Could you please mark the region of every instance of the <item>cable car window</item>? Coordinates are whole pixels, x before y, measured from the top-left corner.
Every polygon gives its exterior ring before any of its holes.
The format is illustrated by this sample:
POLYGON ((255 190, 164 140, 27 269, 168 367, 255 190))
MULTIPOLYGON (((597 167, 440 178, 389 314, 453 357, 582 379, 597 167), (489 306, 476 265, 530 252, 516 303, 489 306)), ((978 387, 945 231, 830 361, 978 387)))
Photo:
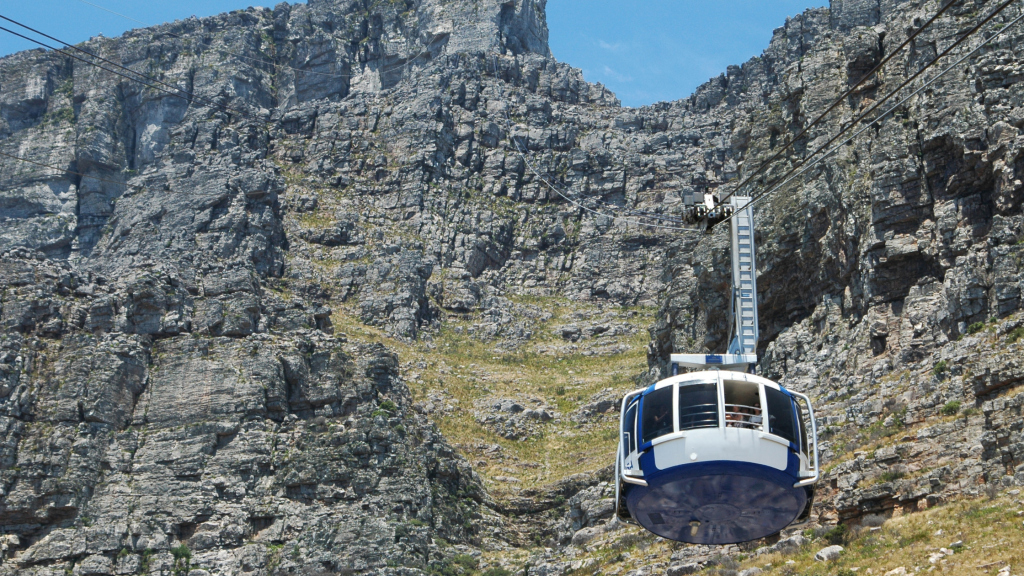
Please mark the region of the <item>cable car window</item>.
POLYGON ((743 381, 724 380, 725 418, 727 427, 736 427, 757 430, 762 430, 762 410, 760 401, 759 386, 755 383, 743 381))
POLYGON ((809 450, 804 412, 799 401, 793 401, 796 408, 800 431, 801 442, 800 446, 803 453, 807 454, 809 450))
POLYGON ((679 430, 685 430, 703 428, 713 428, 719 426, 717 385, 713 383, 682 383, 679 387, 678 411, 679 415, 679 430))
POLYGON ((643 443, 649 442, 656 438, 673 432, 672 398, 673 386, 667 386, 647 394, 643 399, 642 419, 641 423, 642 427, 643 443))
POLYGON ((635 452, 637 449, 637 442, 635 426, 638 402, 634 402, 627 410, 623 424, 623 432, 628 440, 628 452, 635 452))
POLYGON ((797 435, 797 425, 794 418, 795 414, 793 407, 794 403, 788 395, 771 387, 765 386, 765 395, 767 403, 769 422, 769 429, 771 433, 786 439, 795 444, 799 443, 797 435))

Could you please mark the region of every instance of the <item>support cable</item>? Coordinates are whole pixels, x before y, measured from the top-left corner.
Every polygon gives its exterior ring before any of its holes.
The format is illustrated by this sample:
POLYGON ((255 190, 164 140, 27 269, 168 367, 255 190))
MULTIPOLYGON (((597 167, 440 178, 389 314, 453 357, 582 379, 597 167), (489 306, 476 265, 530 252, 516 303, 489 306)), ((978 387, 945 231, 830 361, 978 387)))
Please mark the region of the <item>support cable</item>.
MULTIPOLYGON (((50 50, 67 56, 134 82, 139 83, 150 88, 184 100, 191 105, 192 101, 182 94, 190 96, 194 99, 208 102, 216 106, 227 110, 236 112, 243 116, 253 118, 252 112, 229 107, 206 98, 194 94, 178 87, 166 83, 158 79, 152 78, 67 43, 4 16, 0 15, 1 18, 78 51, 122 69, 142 78, 156 82, 177 91, 173 92, 147 82, 139 78, 132 77, 101 65, 94 61, 90 61, 65 50, 57 48, 4 27, 0 25, 0 30, 34 43, 50 50)), ((145 191, 144 187, 88 175, 82 173, 64 169, 0 151, 0 155, 5 157, 61 172, 109 183, 145 191)))
MULTIPOLYGON (((875 103, 843 128, 834 136, 807 156, 803 161, 798 163, 786 173, 765 186, 773 190, 778 183, 787 178, 802 167, 813 157, 830 146, 847 132, 878 109, 901 90, 907 86, 949 53, 972 36, 982 27, 1016 0, 1007 0, 939 54, 930 62, 912 75, 883 98, 875 103)), ((871 122, 879 120, 877 118, 871 122)))
MULTIPOLYGON (((113 69, 101 65, 93 61, 90 61, 67 51, 51 46, 43 42, 36 40, 4 27, 0 25, 0 30, 37 44, 58 53, 63 54, 84 63, 101 69, 131 81, 139 83, 150 88, 184 100, 190 104, 191 100, 179 92, 173 92, 155 85, 151 84, 140 79, 132 77, 113 69)), ((239 111, 238 112, 243 115, 248 115, 239 111)))
MULTIPOLYGON (((270 65, 276 68, 290 70, 300 73, 332 78, 355 78, 363 74, 332 74, 301 69, 267 60, 244 55, 221 48, 214 47, 213 50, 255 63, 270 65)), ((80 2, 149 28, 154 26, 131 17, 85 0, 79 0, 80 2)), ((389 67, 383 67, 376 71, 380 74, 408 66, 408 64, 431 52, 429 46, 418 54, 402 63, 389 67)), ((185 40, 183 36, 167 31, 162 31, 162 33, 181 40, 185 40)))
POLYGON ((856 91, 861 85, 878 72, 893 58, 905 48, 936 20, 949 9, 960 0, 951 0, 942 7, 926 22, 861 78, 856 84, 841 95, 823 112, 808 125, 802 129, 781 149, 770 158, 762 162, 758 168, 741 182, 719 202, 723 203, 738 192, 741 188, 752 181, 755 177, 763 172, 788 149, 795 145, 795 143, 811 129, 819 123, 848 97, 856 91))
MULTIPOLYGON (((508 103, 505 99, 503 85, 499 74, 496 57, 495 62, 495 77, 499 84, 499 97, 503 104, 506 126, 510 140, 514 146, 515 152, 534 175, 538 179, 559 196, 576 207, 596 215, 621 220, 625 222, 658 229, 677 231, 700 232, 701 229, 649 223, 599 211, 589 207, 570 197, 550 182, 548 178, 541 174, 526 157, 520 146, 518 139, 512 135, 512 128, 510 116, 508 112, 508 103)), ((638 217, 652 218, 654 216, 641 213, 638 217)), ((669 219, 670 217, 657 216, 658 218, 669 219)), ((681 222, 681 219, 672 219, 672 221, 681 222)), ((616 207, 620 212, 622 208, 616 207)), ((626 212, 630 212, 627 208, 626 212)))
MULTIPOLYGON (((787 176, 790 176, 784 181, 774 185, 768 190, 752 198, 742 209, 756 204, 785 185, 806 173, 814 166, 826 159, 869 129, 876 126, 881 121, 908 101, 919 94, 944 75, 955 69, 963 62, 971 57, 982 48, 1000 37, 1011 28, 1024 20, 1024 12, 1000 30, 997 34, 983 42, 964 56, 932 78, 919 88, 893 106, 870 123, 841 143, 828 150, 824 155, 810 163, 806 162, 794 168, 787 176), (793 174, 795 170, 801 170, 797 173, 793 174)), ((722 220, 722 223, 730 221, 735 215, 722 220)))
POLYGON ((145 186, 131 184, 89 175, 80 172, 58 167, 0 151, 0 155, 9 158, 66 174, 76 175, 85 178, 135 189, 142 191, 146 190, 145 186))
MULTIPOLYGON (((65 46, 123 70, 136 75, 146 80, 159 84, 188 96, 185 100, 190 102, 189 98, 206 102, 214 106, 222 108, 226 111, 232 111, 242 115, 250 114, 250 112, 225 105, 195 94, 189 91, 167 83, 157 78, 145 75, 122 65, 73 45, 0 14, 0 18, 65 46)), ((63 50, 53 49, 59 52, 70 55, 63 50)), ((31 41, 46 46, 40 42, 33 40, 31 41)))

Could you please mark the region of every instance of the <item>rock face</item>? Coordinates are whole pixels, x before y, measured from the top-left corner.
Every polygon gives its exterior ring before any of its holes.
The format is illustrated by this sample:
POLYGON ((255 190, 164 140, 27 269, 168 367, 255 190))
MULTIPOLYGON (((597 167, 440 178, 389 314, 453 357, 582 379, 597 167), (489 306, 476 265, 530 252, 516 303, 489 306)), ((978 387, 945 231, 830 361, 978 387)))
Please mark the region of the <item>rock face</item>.
MULTIPOLYGON (((464 315, 479 319, 465 334, 513 351, 552 313, 519 297, 562 297, 614 306, 657 305, 646 379, 660 375, 671 351, 721 350, 727 341, 726 238, 658 228, 651 215, 678 215, 683 195, 706 183, 726 189, 778 150, 932 13, 928 2, 843 0, 787 20, 761 56, 707 83, 686 100, 622 110, 613 94, 549 55, 543 0, 404 0, 383 2, 322 0, 172 23, 82 45, 154 79, 144 85, 53 52, 31 51, 0 58, 0 386, 2 574, 266 574, 329 571, 409 575, 467 565, 474 552, 550 544, 526 572, 549 575, 594 566, 569 554, 613 533, 609 472, 582 474, 498 502, 429 420, 457 410, 413 403, 394 352, 371 341, 432 339, 464 315)), ((1021 29, 1014 26, 956 71, 763 205, 758 215, 764 373, 817 399, 824 459, 833 465, 819 493, 816 518, 821 521, 922 508, 991 484, 1024 483, 1024 442, 1021 438, 1021 266, 1024 100, 1021 29)), ((853 93, 831 119, 800 138, 767 179, 781 175, 993 9, 994 2, 963 0, 932 26, 878 78, 853 93)), ((497 395, 471 409, 487 434, 523 440, 537 437, 556 419, 583 424, 618 409, 619 390, 604 390, 571 412, 497 395)), ((607 354, 603 339, 644 329, 612 310, 600 317, 561 317, 553 355, 607 354)), ((713 551, 701 546, 637 569, 685 574, 711 562, 713 551)))
MULTIPOLYGON (((1022 271, 1017 254, 1024 232, 1021 208, 1022 87, 1017 75, 1022 66, 1012 45, 1022 32, 1013 27, 982 49, 958 77, 948 73, 932 85, 930 96, 915 97, 865 135, 844 146, 799 181, 776 192, 759 213, 759 293, 761 301, 762 370, 768 376, 817 398, 825 459, 835 463, 819 506, 823 517, 853 520, 870 513, 920 509, 962 494, 978 494, 985 485, 1011 481, 1024 453, 1020 429, 1006 424, 1020 414, 1016 372, 1022 271)), ((721 152, 752 167, 803 124, 906 38, 905 18, 927 13, 915 3, 833 2, 828 27, 812 24, 814 17, 788 23, 805 31, 802 60, 779 74, 762 58, 736 71, 736 83, 755 93, 770 94, 769 105, 735 121, 732 134, 743 133, 742 144, 721 152)), ((726 340, 725 302, 706 295, 722 282, 728 261, 721 241, 681 242, 669 264, 674 279, 664 295, 651 361, 664 366, 668 353, 706 344, 720 349, 726 340)), ((818 148, 837 132, 839 117, 852 118, 899 85, 893 76, 870 83, 852 94, 835 121, 813 128, 794 146, 798 150, 818 148)), ((937 38, 968 20, 967 4, 955 7, 921 36, 939 51, 946 45, 937 38)), ((778 32, 766 57, 787 46, 778 32)), ((934 57, 913 52, 908 57, 919 67, 934 57)), ((993 10, 988 4, 974 2, 971 9, 993 10)))
MULTIPOLYGON (((0 343, 4 380, 4 498, 0 512, 8 529, 20 534, 24 551, 5 570, 41 574, 72 567, 84 574, 110 574, 112 564, 159 570, 180 565, 168 549, 187 542, 192 565, 239 573, 316 564, 328 569, 383 567, 379 543, 389 541, 389 557, 412 567, 426 558, 430 532, 447 531, 453 542, 471 538, 463 526, 484 497, 479 481, 425 419, 411 411, 408 390, 397 373, 397 357, 379 345, 355 344, 308 326, 239 335, 226 328, 221 336, 198 332, 165 335, 168 313, 153 316, 151 307, 137 304, 174 295, 165 277, 149 284, 88 283, 65 263, 7 257, 0 261, 7 285, 6 302, 30 301, 40 314, 12 325, 0 343)), ((247 288, 249 276, 225 274, 205 285, 225 287, 239 280, 247 288)))

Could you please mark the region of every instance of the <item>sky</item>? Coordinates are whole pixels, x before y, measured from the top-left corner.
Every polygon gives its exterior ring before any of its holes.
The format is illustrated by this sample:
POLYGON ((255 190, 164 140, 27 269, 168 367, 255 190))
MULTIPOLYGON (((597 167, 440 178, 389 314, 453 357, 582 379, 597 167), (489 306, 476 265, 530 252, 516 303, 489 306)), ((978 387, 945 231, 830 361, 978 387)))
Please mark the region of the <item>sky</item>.
POLYGON ((618 96, 624 106, 633 107, 688 97, 700 85, 726 71, 728 65, 741 64, 767 49, 774 29, 783 26, 787 17, 794 16, 809 8, 829 5, 827 0, 548 0, 549 43, 553 54, 557 59, 582 69, 586 80, 604 84, 618 96))
MULTIPOLYGON (((827 5, 825 0, 547 0, 549 40, 554 57, 582 69, 587 81, 603 83, 619 97, 624 106, 638 106, 688 97, 697 86, 724 72, 729 64, 740 64, 761 53, 768 45, 774 29, 784 24, 786 18, 811 7, 827 5)), ((277 1, 227 0, 35 0, 0 3, 1 14, 73 44, 100 34, 111 37, 142 25, 95 7, 91 3, 151 25, 196 15, 201 17, 256 5, 272 7, 277 1)), ((0 56, 37 46, 0 30, 0 56)), ((0 20, 2 27, 16 29, 12 24, 0 20)))

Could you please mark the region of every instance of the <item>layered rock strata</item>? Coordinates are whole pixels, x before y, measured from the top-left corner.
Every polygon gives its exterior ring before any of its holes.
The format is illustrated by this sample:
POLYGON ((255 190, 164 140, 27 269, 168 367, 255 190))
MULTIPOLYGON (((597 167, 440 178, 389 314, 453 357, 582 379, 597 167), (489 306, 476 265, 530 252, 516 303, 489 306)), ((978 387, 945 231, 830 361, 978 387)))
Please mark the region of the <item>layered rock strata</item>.
MULTIPOLYGON (((572 556, 609 533, 608 471, 573 476, 546 488, 493 498, 467 463, 413 404, 394 352, 339 329, 352 321, 398 343, 438 337, 453 318, 477 317, 472 335, 507 351, 522 346, 551 314, 512 296, 559 297, 611 306, 659 305, 651 334, 648 380, 661 374, 671 351, 721 350, 727 340, 727 246, 724 237, 660 228, 628 211, 679 216, 683 196, 707 184, 726 190, 794 136, 937 9, 935 2, 842 0, 790 19, 776 31, 766 53, 702 86, 689 99, 624 110, 610 92, 549 55, 543 1, 320 1, 179 21, 82 46, 181 89, 175 96, 52 52, 28 51, 0 59, 0 307, 0 428, 4 435, 0 511, 4 573, 55 574, 367 572, 413 574, 457 567, 453 558, 509 553, 529 544, 550 546, 526 571, 536 576, 594 567, 572 556)), ((818 400, 827 473, 815 519, 856 521, 866 514, 918 509, 1001 483, 1024 482, 1018 374, 1022 155, 1021 28, 1000 28, 1018 14, 1015 7, 993 21, 991 45, 759 209, 763 372, 818 400)), ((994 2, 961 0, 832 117, 800 139, 762 181, 786 171, 996 7, 994 2)), ((580 422, 614 411, 615 389, 561 415, 541 402, 527 418, 502 397, 477 406, 481 424, 514 438, 536 436, 546 415, 580 422)), ((629 334, 638 327, 613 319, 576 318, 562 326, 556 354, 583 353, 601 333, 629 334)), ((646 568, 681 573, 717 552, 689 547, 646 568)))

